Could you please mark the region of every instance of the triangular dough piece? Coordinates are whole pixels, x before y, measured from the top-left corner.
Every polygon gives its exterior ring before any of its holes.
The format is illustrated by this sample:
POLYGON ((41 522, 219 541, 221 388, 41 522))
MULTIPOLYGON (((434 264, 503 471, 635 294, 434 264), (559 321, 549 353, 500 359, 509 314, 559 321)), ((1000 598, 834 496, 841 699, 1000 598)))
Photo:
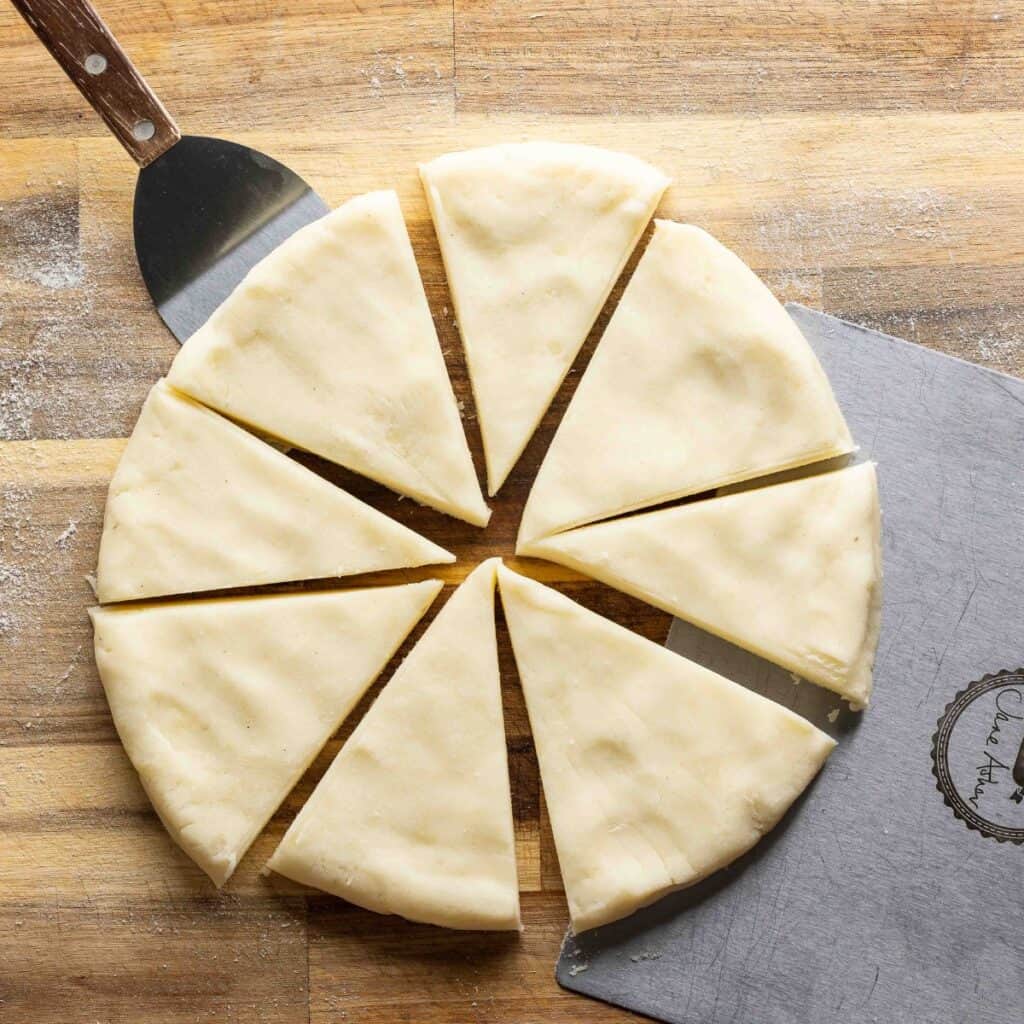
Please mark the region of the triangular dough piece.
POLYGON ((275 851, 268 866, 291 879, 325 890, 376 912, 397 914, 412 920, 463 929, 518 929, 519 913, 512 812, 502 712, 493 608, 496 559, 479 566, 452 596, 407 657, 340 752, 275 851))
POLYGON ((659 170, 633 157, 585 145, 537 142, 500 145, 445 155, 419 168, 442 251, 472 384, 483 439, 490 495, 496 494, 525 447, 569 369, 669 181, 659 170))
POLYGON ((442 583, 427 581, 395 587, 91 609, 98 668, 120 738, 155 808, 173 838, 219 886, 225 882, 258 833, 436 596, 442 583))
POLYGON ((674 890, 694 884, 742 855, 772 828, 817 773, 835 744, 829 737, 792 712, 584 608, 551 589, 502 568, 499 573, 501 596, 526 701, 573 926, 579 932, 620 918, 674 890))
POLYGON ((158 382, 150 393, 110 485, 98 561, 97 595, 102 603, 277 582, 329 577, 455 561, 451 554, 326 481, 235 424, 158 382))
POLYGON ((855 447, 824 372, 796 325, 754 273, 735 255, 697 227, 660 221, 576 392, 541 467, 524 512, 518 541, 526 543, 565 529, 746 479, 848 453, 855 447))
POLYGON ((254 268, 201 329, 184 344, 167 375, 169 384, 232 418, 354 470, 416 500, 479 526, 491 515, 482 497, 396 193, 384 191, 360 196, 292 235, 254 268))
POLYGON ((687 620, 847 698, 856 709, 868 705, 878 633, 881 585, 879 505, 874 465, 869 463, 781 484, 579 528, 530 544, 524 553, 566 565, 687 620))

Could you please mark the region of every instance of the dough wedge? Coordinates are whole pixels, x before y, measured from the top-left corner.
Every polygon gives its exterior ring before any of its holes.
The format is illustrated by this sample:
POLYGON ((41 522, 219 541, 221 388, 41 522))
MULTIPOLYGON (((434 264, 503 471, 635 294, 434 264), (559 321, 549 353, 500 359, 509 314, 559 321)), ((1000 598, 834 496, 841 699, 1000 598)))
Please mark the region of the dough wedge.
POLYGON ((439 580, 393 587, 91 609, 97 665, 118 733, 149 797, 172 838, 220 887, 230 876, 257 834, 440 591, 439 580))
POLYGON ((269 863, 270 869, 376 912, 397 914, 412 920, 461 929, 518 929, 519 911, 511 802, 502 715, 493 607, 496 559, 481 564, 450 598, 353 733, 289 829, 269 863))
POLYGON ((563 564, 691 622, 845 697, 856 710, 866 706, 870 697, 881 600, 880 516, 875 465, 867 463, 832 472, 579 528, 529 544, 522 553, 563 564))
POLYGON ((258 264, 180 351, 166 378, 172 386, 233 419, 358 472, 418 501, 476 525, 485 525, 490 514, 481 493, 396 193, 383 191, 359 196, 294 234, 258 264))
POLYGON ((552 589, 502 568, 499 573, 501 597, 526 700, 573 927, 577 933, 618 919, 678 888, 693 885, 746 852, 776 824, 817 773, 834 746, 833 740, 799 716, 578 605, 552 589))
POLYGON ((485 451, 489 495, 495 495, 519 458, 563 380, 669 181, 659 170, 633 157, 591 146, 548 142, 529 142, 498 145, 444 155, 419 168, 441 248, 473 388, 485 451))
POLYGON ((453 562, 453 555, 320 477, 230 421, 178 393, 161 380, 152 389, 117 467, 108 494, 97 568, 97 597, 105 603, 296 580, 344 576, 380 570, 453 562))
POLYGON ((570 528, 743 480, 849 453, 855 447, 827 379, 812 350, 780 303, 738 257, 697 227, 656 220, 655 233, 635 271, 550 446, 528 499, 519 532, 519 546, 570 528))

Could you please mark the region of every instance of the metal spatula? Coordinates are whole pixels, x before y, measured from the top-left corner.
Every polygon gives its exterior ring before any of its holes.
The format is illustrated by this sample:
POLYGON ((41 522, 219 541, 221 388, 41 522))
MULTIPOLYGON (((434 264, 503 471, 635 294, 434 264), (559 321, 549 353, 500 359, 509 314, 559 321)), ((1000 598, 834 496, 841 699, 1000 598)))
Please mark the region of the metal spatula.
POLYGON ((181 135, 173 119, 139 74, 88 0, 11 0, 30 26, 141 169, 134 197, 134 239, 140 270, 158 311, 179 342, 184 342, 206 319, 257 262, 293 232, 323 215, 329 208, 296 173, 252 148, 215 138, 181 135))

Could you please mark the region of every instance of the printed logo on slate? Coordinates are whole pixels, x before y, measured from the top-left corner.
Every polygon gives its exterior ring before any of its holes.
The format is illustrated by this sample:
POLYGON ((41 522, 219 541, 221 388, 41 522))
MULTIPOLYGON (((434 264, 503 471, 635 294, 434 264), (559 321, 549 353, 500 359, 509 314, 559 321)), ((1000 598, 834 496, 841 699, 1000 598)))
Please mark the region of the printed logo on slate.
POLYGON ((946 803, 968 827, 998 841, 1024 844, 1024 668, 1014 672, 1004 671, 984 677, 968 686, 949 704, 939 721, 933 742, 933 771, 946 803))

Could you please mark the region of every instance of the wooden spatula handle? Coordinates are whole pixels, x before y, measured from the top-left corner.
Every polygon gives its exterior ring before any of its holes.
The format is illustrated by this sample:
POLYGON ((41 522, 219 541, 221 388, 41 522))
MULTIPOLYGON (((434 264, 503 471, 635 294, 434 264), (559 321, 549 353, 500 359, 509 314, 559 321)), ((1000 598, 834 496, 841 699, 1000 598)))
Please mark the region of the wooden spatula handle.
POLYGON ((165 108, 135 68, 88 0, 11 0, 52 55, 136 162, 144 168, 180 140, 180 132, 165 108))

